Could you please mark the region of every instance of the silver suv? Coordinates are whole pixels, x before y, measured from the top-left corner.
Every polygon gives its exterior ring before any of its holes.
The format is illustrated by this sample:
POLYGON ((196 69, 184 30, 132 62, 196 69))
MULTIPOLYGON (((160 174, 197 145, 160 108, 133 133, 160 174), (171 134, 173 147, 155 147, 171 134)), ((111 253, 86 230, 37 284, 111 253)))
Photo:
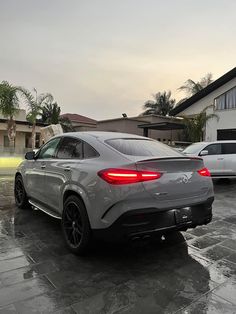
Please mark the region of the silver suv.
POLYGON ((212 182, 209 171, 205 168, 201 158, 186 157, 167 146, 151 139, 129 134, 106 132, 80 132, 76 133, 67 133, 53 138, 41 147, 37 153, 33 152, 26 153, 26 160, 18 167, 15 177, 15 199, 18 207, 24 208, 30 205, 39 209, 56 218, 61 219, 64 238, 69 248, 75 253, 82 253, 89 245, 94 236, 115 240, 129 238, 149 236, 157 232, 163 233, 174 230, 184 230, 203 224, 209 223, 212 218, 212 203, 214 198, 212 182))

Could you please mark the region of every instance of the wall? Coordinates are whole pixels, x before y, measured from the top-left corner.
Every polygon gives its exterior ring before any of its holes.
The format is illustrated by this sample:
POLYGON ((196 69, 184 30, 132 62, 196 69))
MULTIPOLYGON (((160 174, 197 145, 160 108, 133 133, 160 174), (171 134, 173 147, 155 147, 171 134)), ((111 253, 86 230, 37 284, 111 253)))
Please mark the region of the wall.
MULTIPOLYGON (((23 109, 19 109, 17 114, 16 114, 14 118, 16 119, 14 120, 21 121, 26 121, 26 111, 23 109)), ((0 113, 0 119, 6 118, 4 117, 3 117, 0 113)))
MULTIPOLYGON (((165 121, 169 121, 171 119, 156 116, 152 115, 153 116, 138 117, 137 119, 127 118, 114 119, 108 120, 98 121, 97 126, 97 131, 107 131, 120 132, 134 134, 143 136, 143 129, 138 127, 138 125, 141 125, 147 123, 157 123, 165 121)), ((172 130, 172 131, 149 130, 149 137, 151 138, 160 140, 167 143, 172 137, 172 141, 178 141, 181 137, 181 131, 172 130)))
MULTIPOLYGON (((26 133, 31 134, 32 130, 29 126, 30 125, 23 125, 17 124, 16 127, 16 133, 15 146, 14 153, 16 154, 23 155, 26 151, 27 150, 25 147, 25 135, 28 134, 26 133)), ((7 135, 7 131, 6 130, 7 124, 5 123, 0 123, 0 151, 1 155, 4 154, 8 154, 9 152, 13 152, 13 149, 8 147, 4 147, 4 135, 8 136, 7 135)), ((40 128, 39 126, 36 126, 36 133, 41 133, 40 128)))
MULTIPOLYGON (((227 129, 236 128, 236 109, 228 110, 216 110, 212 107, 207 110, 207 113, 214 113, 218 115, 218 121, 215 117, 207 122, 206 128, 205 141, 213 141, 217 140, 217 129, 227 129)), ((222 94, 228 90, 236 86, 236 77, 234 79, 227 83, 222 86, 197 102, 185 110, 180 113, 179 116, 184 115, 191 115, 196 114, 202 111, 206 107, 214 104, 214 99, 222 94)))

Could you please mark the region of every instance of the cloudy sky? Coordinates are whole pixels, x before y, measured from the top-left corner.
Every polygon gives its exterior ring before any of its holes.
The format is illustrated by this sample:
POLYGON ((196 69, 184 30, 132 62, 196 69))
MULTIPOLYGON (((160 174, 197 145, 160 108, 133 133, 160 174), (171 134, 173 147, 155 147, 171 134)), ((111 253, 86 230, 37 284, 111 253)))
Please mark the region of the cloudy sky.
POLYGON ((21 85, 31 89, 35 87, 41 92, 51 92, 64 112, 72 112, 88 116, 95 119, 101 119, 119 117, 124 112, 131 116, 139 114, 145 101, 151 98, 153 93, 170 89, 177 100, 183 96, 176 89, 189 78, 198 80, 208 72, 212 72, 215 79, 236 66, 236 25, 235 21, 236 1, 232 0, 107 0, 0 0, 0 81, 7 80, 13 84, 21 85))

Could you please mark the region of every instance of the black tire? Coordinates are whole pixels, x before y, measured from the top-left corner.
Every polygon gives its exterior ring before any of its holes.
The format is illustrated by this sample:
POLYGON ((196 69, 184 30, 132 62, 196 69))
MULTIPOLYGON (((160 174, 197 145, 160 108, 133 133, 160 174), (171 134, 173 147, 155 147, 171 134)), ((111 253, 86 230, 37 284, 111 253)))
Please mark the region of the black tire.
POLYGON ((23 180, 21 175, 17 175, 15 179, 14 190, 15 202, 18 208, 25 209, 26 209, 30 208, 30 204, 29 204, 27 195, 24 187, 23 180))
POLYGON ((91 242, 91 230, 89 221, 85 206, 81 200, 75 195, 71 195, 65 200, 64 205, 62 216, 62 222, 61 220, 63 235, 65 240, 68 247, 74 254, 81 255, 87 252, 90 246, 91 242))

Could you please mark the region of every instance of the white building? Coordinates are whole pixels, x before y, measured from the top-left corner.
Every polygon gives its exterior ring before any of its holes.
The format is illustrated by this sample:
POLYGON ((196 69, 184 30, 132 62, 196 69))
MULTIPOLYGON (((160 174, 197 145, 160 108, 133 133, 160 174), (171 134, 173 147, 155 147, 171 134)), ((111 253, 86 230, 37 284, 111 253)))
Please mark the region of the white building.
POLYGON ((177 116, 191 116, 199 113, 206 107, 211 106, 207 109, 207 113, 212 113, 216 114, 219 118, 213 118, 208 121, 206 125, 205 134, 205 141, 226 140, 232 139, 236 140, 236 67, 230 71, 225 74, 219 78, 202 90, 188 99, 172 110, 172 115, 177 116))

